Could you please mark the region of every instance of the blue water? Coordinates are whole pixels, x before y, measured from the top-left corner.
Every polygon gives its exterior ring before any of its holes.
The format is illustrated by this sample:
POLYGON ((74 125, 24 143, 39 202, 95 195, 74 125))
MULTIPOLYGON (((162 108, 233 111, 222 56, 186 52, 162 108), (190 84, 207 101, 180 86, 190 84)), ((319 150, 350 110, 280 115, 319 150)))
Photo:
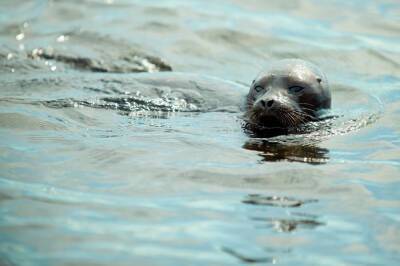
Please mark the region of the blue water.
POLYGON ((265 265, 397 265, 400 258, 400 128, 399 124, 400 106, 400 4, 396 1, 255 1, 251 0, 181 1, 90 0, 80 1, 20 1, 2 0, 0 7, 0 265, 265 265), (243 130, 239 106, 250 82, 270 61, 289 57, 300 58, 314 62, 326 73, 331 87, 333 103, 332 112, 339 117, 328 127, 304 135, 282 136, 272 140, 251 138, 243 130))

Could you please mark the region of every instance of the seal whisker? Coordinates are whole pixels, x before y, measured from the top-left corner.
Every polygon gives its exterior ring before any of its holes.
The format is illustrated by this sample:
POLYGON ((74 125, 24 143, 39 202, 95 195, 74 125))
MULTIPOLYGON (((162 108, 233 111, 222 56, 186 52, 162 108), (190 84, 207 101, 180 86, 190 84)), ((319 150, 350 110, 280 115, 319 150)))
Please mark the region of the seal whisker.
POLYGON ((289 122, 288 126, 292 127, 296 125, 296 115, 293 111, 289 111, 289 112, 284 113, 284 116, 288 118, 289 122))
POLYGON ((292 113, 292 115, 295 121, 295 124, 298 125, 309 121, 306 119, 310 117, 309 115, 303 112, 295 110, 293 110, 292 113))
MULTIPOLYGON (((294 110, 295 113, 296 111, 296 113, 305 117, 312 118, 313 116, 304 112, 304 111, 301 110, 297 111, 299 110, 294 110)), ((314 110, 309 110, 312 111, 314 110)))
POLYGON ((314 110, 309 108, 303 107, 302 108, 303 111, 308 111, 312 113, 314 113, 314 110))
POLYGON ((294 120, 293 126, 295 126, 304 122, 302 116, 298 113, 295 111, 290 114, 293 116, 293 120, 294 120))
POLYGON ((308 122, 308 119, 303 115, 305 114, 297 113, 296 114, 296 118, 298 122, 297 124, 299 125, 304 123, 308 122))
POLYGON ((304 106, 315 107, 313 104, 305 103, 306 102, 297 103, 300 105, 298 106, 304 106))
POLYGON ((286 126, 290 126, 292 122, 292 119, 290 115, 288 114, 290 113, 282 113, 282 121, 285 125, 286 126))

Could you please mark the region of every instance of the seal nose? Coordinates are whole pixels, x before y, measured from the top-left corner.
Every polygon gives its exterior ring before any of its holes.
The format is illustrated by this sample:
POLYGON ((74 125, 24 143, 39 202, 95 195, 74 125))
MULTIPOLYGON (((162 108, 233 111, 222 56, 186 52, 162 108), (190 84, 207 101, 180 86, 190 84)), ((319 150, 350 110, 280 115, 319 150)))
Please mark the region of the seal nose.
POLYGON ((260 103, 263 108, 271 108, 273 106, 274 102, 274 100, 266 100, 268 101, 264 100, 260 100, 260 103))

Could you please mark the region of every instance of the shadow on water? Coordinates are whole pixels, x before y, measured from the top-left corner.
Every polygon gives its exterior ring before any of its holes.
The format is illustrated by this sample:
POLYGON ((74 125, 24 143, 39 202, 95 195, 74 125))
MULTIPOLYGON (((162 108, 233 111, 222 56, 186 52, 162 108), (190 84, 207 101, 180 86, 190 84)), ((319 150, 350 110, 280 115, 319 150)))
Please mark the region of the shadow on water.
POLYGON ((270 141, 263 139, 249 139, 242 147, 248 150, 258 151, 264 162, 273 162, 285 160, 291 162, 300 162, 317 165, 327 163, 329 159, 329 150, 324 148, 319 147, 314 145, 294 144, 287 144, 270 141))

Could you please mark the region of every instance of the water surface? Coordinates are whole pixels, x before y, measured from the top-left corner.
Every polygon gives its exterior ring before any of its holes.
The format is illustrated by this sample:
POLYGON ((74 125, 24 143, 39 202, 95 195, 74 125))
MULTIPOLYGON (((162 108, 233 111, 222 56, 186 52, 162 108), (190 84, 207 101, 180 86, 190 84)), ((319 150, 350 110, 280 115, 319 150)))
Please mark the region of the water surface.
POLYGON ((245 1, 233 0, 213 1, 140 1, 130 0, 43 1, 17 1, 5 0, 0 6, 0 265, 205 265, 397 265, 400 258, 400 180, 399 176, 400 54, 399 22, 400 4, 396 1, 245 1), (240 109, 241 97, 256 74, 270 61, 289 57, 301 58, 314 62, 325 71, 332 89, 333 113, 339 116, 327 127, 305 134, 280 137, 271 140, 251 138, 243 132, 240 109), (170 74, 170 70, 189 74, 170 74))

